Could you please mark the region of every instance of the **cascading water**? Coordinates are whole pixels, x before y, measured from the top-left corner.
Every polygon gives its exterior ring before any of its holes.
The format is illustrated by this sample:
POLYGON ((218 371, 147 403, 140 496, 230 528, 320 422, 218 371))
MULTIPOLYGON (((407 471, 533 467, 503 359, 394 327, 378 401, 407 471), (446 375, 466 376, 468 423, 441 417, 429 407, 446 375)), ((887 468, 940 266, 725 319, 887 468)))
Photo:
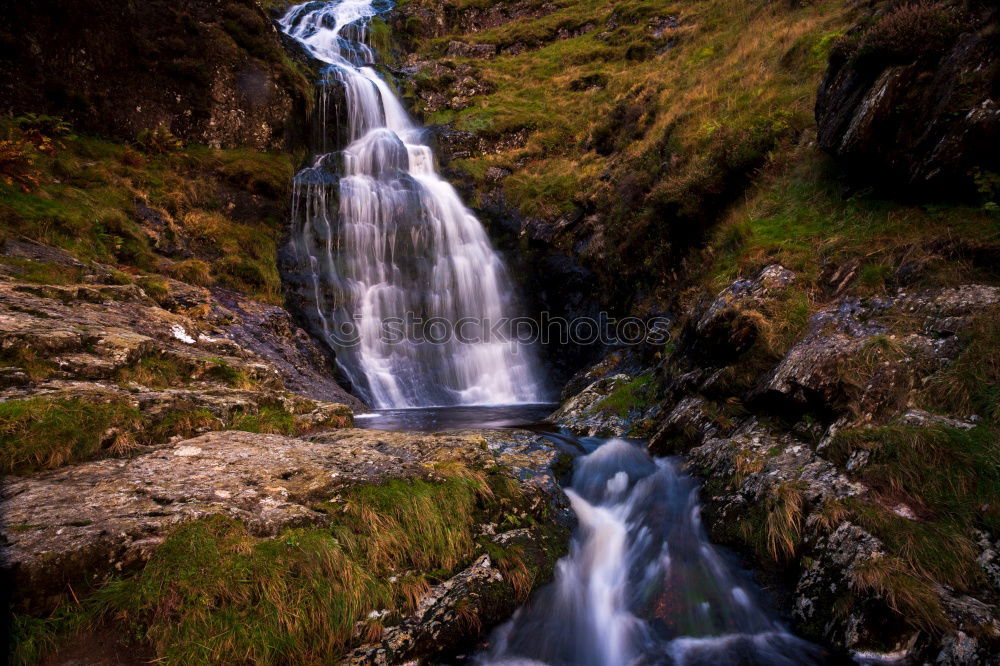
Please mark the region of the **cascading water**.
POLYGON ((454 189, 435 173, 433 154, 423 140, 423 130, 412 122, 391 89, 374 70, 375 53, 365 42, 368 22, 377 12, 372 0, 344 0, 332 2, 310 2, 292 7, 280 22, 284 31, 304 46, 311 55, 328 65, 320 99, 321 154, 295 177, 292 246, 298 263, 309 272, 315 315, 337 353, 338 362, 356 388, 376 407, 530 403, 542 400, 532 350, 495 325, 513 313, 511 281, 478 220, 463 205, 454 189), (337 132, 346 146, 340 153, 327 153, 330 132, 337 132))
POLYGON ((728 665, 793 666, 825 663, 822 650, 788 633, 757 597, 754 584, 708 540, 700 523, 697 488, 693 480, 680 472, 674 459, 651 459, 640 446, 619 439, 582 441, 594 450, 577 459, 571 487, 566 491, 579 522, 568 553, 557 565, 555 580, 543 589, 505 625, 494 632, 491 650, 475 659, 478 665, 622 666, 644 664, 670 664, 676 666, 728 665))

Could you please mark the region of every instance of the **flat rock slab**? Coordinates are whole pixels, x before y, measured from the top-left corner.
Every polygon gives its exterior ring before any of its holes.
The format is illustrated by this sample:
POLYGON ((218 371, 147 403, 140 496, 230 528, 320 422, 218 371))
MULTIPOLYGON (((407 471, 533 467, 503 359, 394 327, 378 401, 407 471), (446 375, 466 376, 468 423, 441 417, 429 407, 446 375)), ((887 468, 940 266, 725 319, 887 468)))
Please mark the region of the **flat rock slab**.
POLYGON ((466 431, 432 434, 343 429, 305 439, 233 431, 213 432, 131 458, 97 460, 24 478, 8 477, 0 504, 2 546, 0 564, 14 583, 19 607, 36 613, 50 607, 66 592, 66 586, 97 582, 117 571, 141 566, 176 524, 219 512, 244 521, 259 536, 273 535, 290 526, 323 523, 326 515, 313 507, 350 486, 429 474, 429 463, 452 460, 481 465, 503 464, 534 490, 559 495, 549 470, 559 454, 530 433, 515 431, 466 431))

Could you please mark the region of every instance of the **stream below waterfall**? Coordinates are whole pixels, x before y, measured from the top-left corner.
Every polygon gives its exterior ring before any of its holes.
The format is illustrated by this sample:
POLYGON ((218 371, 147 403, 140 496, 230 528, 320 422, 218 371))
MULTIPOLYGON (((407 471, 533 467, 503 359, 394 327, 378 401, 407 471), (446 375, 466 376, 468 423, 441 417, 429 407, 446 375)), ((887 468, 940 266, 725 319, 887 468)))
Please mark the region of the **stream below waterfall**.
POLYGON ((494 630, 485 649, 465 662, 481 666, 629 666, 652 663, 679 666, 786 666, 833 663, 822 649, 791 634, 779 619, 759 587, 732 554, 710 542, 700 520, 699 487, 674 458, 651 458, 640 440, 577 437, 557 429, 540 415, 551 406, 521 406, 377 411, 358 421, 363 427, 399 430, 432 430, 495 427, 529 428, 576 455, 571 479, 564 488, 577 519, 568 554, 558 562, 553 581, 541 587, 507 623, 494 630))

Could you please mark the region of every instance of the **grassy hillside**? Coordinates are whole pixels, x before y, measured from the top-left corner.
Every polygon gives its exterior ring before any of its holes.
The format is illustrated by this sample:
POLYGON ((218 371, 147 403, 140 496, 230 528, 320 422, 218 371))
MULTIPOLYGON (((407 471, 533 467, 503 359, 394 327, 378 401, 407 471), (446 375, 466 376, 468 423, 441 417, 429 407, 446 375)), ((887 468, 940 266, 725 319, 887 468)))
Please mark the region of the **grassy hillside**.
MULTIPOLYGON (((97 261, 120 268, 124 281, 162 274, 197 285, 218 284, 270 302, 281 302, 280 280, 276 264, 276 244, 285 225, 293 163, 291 154, 243 149, 219 150, 183 143, 163 127, 141 134, 129 143, 75 134, 72 127, 54 117, 30 115, 0 119, 0 235, 26 237, 65 249, 84 261, 97 261)), ((73 281, 72 277, 34 262, 21 268, 18 278, 39 282, 73 281)))
POLYGON ((468 184, 476 205, 499 194, 525 218, 553 233, 553 245, 577 256, 602 276, 611 302, 662 303, 675 291, 660 290, 698 272, 697 282, 711 288, 770 261, 783 261, 816 284, 823 264, 855 256, 863 259, 859 290, 873 293, 891 282, 891 268, 911 244, 909 259, 933 259, 933 271, 922 278, 930 282, 973 279, 979 273, 968 257, 998 242, 998 217, 978 207, 906 205, 880 199, 868 191, 848 188, 815 145, 813 111, 816 91, 832 49, 842 46, 860 11, 836 1, 810 3, 659 0, 614 3, 604 0, 510 3, 452 1, 444 6, 452 31, 439 35, 413 0, 401 10, 411 17, 399 25, 418 52, 414 60, 444 61, 446 71, 422 68, 411 79, 410 99, 427 121, 474 133, 486 150, 448 165, 468 184), (468 66, 489 92, 463 103, 427 106, 428 91, 452 91, 456 71, 468 66), (468 14, 499 5, 514 7, 512 21, 469 33, 456 26, 477 27, 468 14), (493 58, 452 57, 451 41, 497 47, 493 58), (708 245, 688 264, 689 249, 708 245), (954 247, 942 250, 943 237, 954 247))

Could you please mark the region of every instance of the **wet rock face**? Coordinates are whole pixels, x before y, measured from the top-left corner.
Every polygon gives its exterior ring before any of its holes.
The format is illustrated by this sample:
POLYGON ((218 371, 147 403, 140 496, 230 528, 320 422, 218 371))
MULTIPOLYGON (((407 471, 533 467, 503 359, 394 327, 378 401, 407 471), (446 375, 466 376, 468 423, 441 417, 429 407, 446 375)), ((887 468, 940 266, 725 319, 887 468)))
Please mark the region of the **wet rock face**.
POLYGON ((261 149, 275 149, 301 142, 302 120, 308 116, 312 92, 305 78, 288 64, 279 35, 269 18, 254 0, 229 0, 123 3, 112 0, 56 0, 42 12, 27 3, 7 3, 0 19, 0 38, 5 54, 0 60, 0 98, 5 112, 62 115, 78 129, 133 140, 142 131, 163 124, 184 140, 220 147, 246 146, 261 149))
POLYGON ((855 175, 879 184, 905 188, 922 197, 935 192, 948 195, 975 193, 973 170, 997 171, 1000 160, 994 147, 1000 143, 1000 112, 997 84, 1000 79, 1000 48, 995 37, 1000 11, 989 3, 882 3, 878 3, 855 30, 847 35, 832 57, 819 91, 816 108, 820 145, 843 161, 855 175))

